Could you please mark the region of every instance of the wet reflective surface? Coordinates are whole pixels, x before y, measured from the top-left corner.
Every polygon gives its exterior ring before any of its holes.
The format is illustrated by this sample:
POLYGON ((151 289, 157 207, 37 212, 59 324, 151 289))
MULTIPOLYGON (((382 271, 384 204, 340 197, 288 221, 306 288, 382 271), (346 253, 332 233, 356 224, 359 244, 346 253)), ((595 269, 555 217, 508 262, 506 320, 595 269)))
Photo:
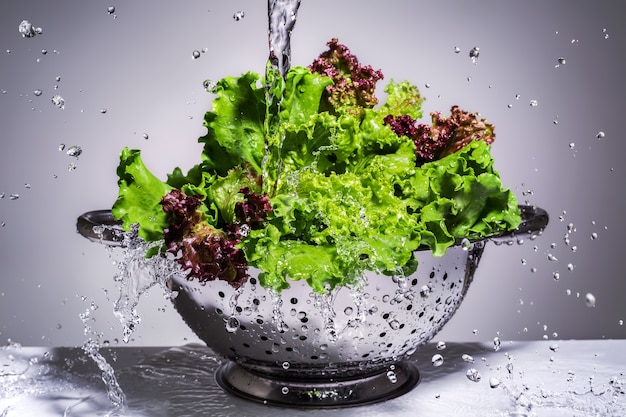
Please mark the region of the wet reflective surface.
POLYGON ((214 373, 222 361, 207 348, 196 344, 177 347, 133 348, 103 348, 101 353, 110 359, 126 395, 126 410, 113 411, 98 370, 80 349, 7 346, 0 349, 0 416, 94 416, 115 415, 138 416, 328 416, 332 415, 387 416, 579 416, 623 416, 626 411, 626 358, 622 353, 626 347, 625 340, 511 342, 503 340, 499 343, 430 343, 416 353, 413 360, 420 370, 422 380, 416 388, 403 396, 384 403, 347 409, 309 410, 270 407, 233 397, 222 391, 215 382, 214 373), (444 363, 433 364, 432 357, 440 354, 444 363))

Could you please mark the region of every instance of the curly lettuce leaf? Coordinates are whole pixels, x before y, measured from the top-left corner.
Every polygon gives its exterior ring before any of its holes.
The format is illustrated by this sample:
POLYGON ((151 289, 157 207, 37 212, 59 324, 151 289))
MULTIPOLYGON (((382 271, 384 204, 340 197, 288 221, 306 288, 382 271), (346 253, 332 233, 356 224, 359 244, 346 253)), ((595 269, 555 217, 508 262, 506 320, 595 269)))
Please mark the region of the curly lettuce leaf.
POLYGON ((120 163, 117 169, 119 190, 118 197, 112 208, 112 213, 115 218, 123 221, 123 227, 128 231, 133 224, 140 224, 138 235, 147 241, 155 241, 163 238, 163 230, 168 224, 167 219, 159 203, 164 195, 172 189, 172 187, 154 176, 145 166, 141 158, 140 150, 125 148, 120 155, 120 163))
POLYGON ((265 105, 264 88, 258 85, 260 76, 254 72, 249 72, 239 77, 226 77, 220 80, 213 91, 217 95, 212 104, 212 110, 205 114, 204 124, 208 131, 206 135, 197 140, 201 143, 205 143, 202 155, 204 170, 213 171, 220 175, 225 176, 230 169, 243 164, 249 165, 258 173, 262 172, 261 168, 264 154, 265 138, 265 105))

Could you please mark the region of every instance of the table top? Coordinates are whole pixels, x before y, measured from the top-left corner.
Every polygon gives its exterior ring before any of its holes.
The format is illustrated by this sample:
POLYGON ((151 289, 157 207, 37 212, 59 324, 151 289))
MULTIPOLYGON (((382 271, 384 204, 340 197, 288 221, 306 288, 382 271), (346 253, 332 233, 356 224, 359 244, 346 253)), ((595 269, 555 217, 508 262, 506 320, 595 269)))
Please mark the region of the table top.
POLYGON ((626 409, 626 340, 578 340, 574 341, 520 341, 504 342, 497 348, 491 343, 447 343, 444 347, 434 342, 421 348, 414 357, 422 378, 418 386, 403 396, 383 403, 345 409, 308 410, 270 407, 234 397, 222 391, 215 382, 214 372, 223 361, 205 346, 195 344, 176 347, 107 347, 99 350, 112 367, 125 397, 125 408, 115 408, 109 397, 101 372, 92 359, 80 348, 52 348, 11 345, 0 348, 0 417, 29 416, 96 416, 100 415, 155 416, 290 417, 333 416, 462 416, 625 416, 626 409), (444 361, 436 367, 433 355, 441 355, 444 361), (467 373, 480 376, 471 380, 467 373))

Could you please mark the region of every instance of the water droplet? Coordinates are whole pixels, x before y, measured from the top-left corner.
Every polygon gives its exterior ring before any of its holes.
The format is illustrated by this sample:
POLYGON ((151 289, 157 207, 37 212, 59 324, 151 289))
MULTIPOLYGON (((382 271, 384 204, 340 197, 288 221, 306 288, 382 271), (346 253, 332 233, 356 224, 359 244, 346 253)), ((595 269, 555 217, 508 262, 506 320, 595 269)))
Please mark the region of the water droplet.
POLYGON ((149 135, 147 133, 143 133, 142 137, 146 140, 150 139, 149 138, 149 135))
POLYGON ((387 377, 392 384, 395 384, 397 381, 397 376, 394 371, 391 370, 387 372, 387 377))
POLYGON ((591 237, 592 240, 596 240, 598 237, 597 233, 593 232, 590 237, 591 237))
POLYGON ((566 64, 566 62, 565 58, 561 57, 557 59, 558 65, 562 65, 566 64))
POLYGON ((558 351, 559 345, 555 343, 551 343, 553 344, 550 344, 549 349, 554 352, 558 351))
POLYGON ((290 368, 290 363, 286 361, 282 363, 282 368, 286 370, 290 368))
POLYGON ((524 265, 528 264, 527 263, 527 260, 523 258, 521 260, 521 264, 524 265))
POLYGON ((595 307, 596 305, 596 300, 595 296, 591 293, 587 293, 585 297, 585 301, 587 306, 590 307, 595 307))
POLYGON ((389 322, 389 326, 394 330, 398 330, 401 326, 398 320, 392 320, 389 322))
POLYGON ((474 64, 475 64, 478 62, 479 54, 479 48, 477 47, 473 47, 469 52, 469 56, 474 64))
POLYGON ((621 327, 622 325, 623 327, 624 321, 620 319, 618 322, 618 323, 621 327))
POLYGON ((460 53, 461 49, 457 46, 455 46, 453 50, 454 50, 454 53, 458 53, 456 54, 460 53))
POLYGON ((550 261, 558 261, 557 257, 550 253, 547 255, 547 259, 550 261))
POLYGON ((440 354, 435 354, 434 356, 433 354, 431 361, 433 366, 437 367, 441 366, 444 362, 444 357, 440 354))
POLYGON ((107 9, 108 14, 110 14, 110 15, 114 14, 116 9, 115 10, 115 6, 108 6, 107 9))
POLYGON ((15 200, 19 199, 20 195, 16 193, 14 193, 9 195, 9 200, 15 200))
POLYGON ((42 91, 42 90, 37 89, 33 91, 33 94, 36 96, 41 96, 43 92, 42 91))
POLYGON ((216 86, 215 82, 212 81, 208 79, 204 81, 203 84, 204 89, 208 92, 214 93, 215 91, 216 86))
POLYGON ((426 88, 430 88, 431 84, 430 86, 430 83, 426 83, 425 86, 426 88))
POLYGON ((285 395, 289 393, 289 391, 290 391, 288 387, 284 386, 283 388, 282 386, 281 393, 285 395))
POLYGON ((430 286, 424 285, 420 288, 420 296, 423 298, 428 298, 431 292, 430 286))
POLYGON ((200 58, 201 54, 199 50, 194 50, 192 53, 192 57, 194 60, 200 58))
POLYGON ((245 16, 245 12, 243 11, 238 11, 234 13, 233 18, 235 21, 239 21, 243 19, 245 16))
POLYGON ((576 143, 572 142, 569 144, 569 148, 571 149, 575 149, 575 144, 576 143))
POLYGON ((482 377, 478 371, 474 368, 469 368, 466 373, 466 377, 471 381, 474 382, 478 382, 480 381, 482 377))
POLYGON ((68 150, 66 152, 67 155, 72 157, 77 158, 82 154, 82 150, 81 147, 75 145, 68 148, 68 150))
POLYGON ((463 238, 461 242, 461 246, 464 251, 466 251, 470 249, 471 245, 471 243, 469 239, 465 238, 463 238))
POLYGON ((445 350, 447 346, 445 342, 443 341, 439 341, 436 346, 436 349, 442 351, 440 350, 445 350))
POLYGON ((69 163, 67 167, 70 172, 76 169, 76 164, 72 162, 73 163, 69 163))
POLYGON ((353 312, 353 308, 348 306, 344 310, 344 314, 349 315, 351 315, 353 312))
POLYGON ((239 321, 236 317, 232 316, 231 316, 226 320, 225 324, 225 328, 229 333, 233 333, 237 331, 239 327, 239 321))
POLYGON ((29 189, 31 188, 31 184, 27 183, 25 183, 24 188, 29 189))
POLYGON ((22 37, 29 38, 36 36, 37 34, 41 34, 43 31, 40 27, 36 27, 31 24, 28 20, 24 20, 19 24, 18 28, 19 32, 22 36, 22 37))
POLYGON ((51 100, 53 105, 58 108, 59 108, 63 109, 65 105, 65 101, 62 96, 58 95, 54 95, 51 100))
POLYGON ((530 104, 531 107, 537 107, 538 105, 538 101, 534 99, 532 100, 531 100, 529 104, 530 104))
POLYGON ((516 100, 518 100, 522 97, 521 96, 520 94, 516 94, 515 97, 516 100))
POLYGON ((494 351, 499 351, 501 347, 501 341, 499 337, 496 337, 493 339, 494 351))
POLYGON ((474 363, 474 359, 471 355, 467 354, 463 354, 462 357, 463 361, 467 362, 468 363, 474 363))
POLYGON ((553 278, 555 281, 559 281, 560 277, 560 276, 559 272, 553 272, 553 278))

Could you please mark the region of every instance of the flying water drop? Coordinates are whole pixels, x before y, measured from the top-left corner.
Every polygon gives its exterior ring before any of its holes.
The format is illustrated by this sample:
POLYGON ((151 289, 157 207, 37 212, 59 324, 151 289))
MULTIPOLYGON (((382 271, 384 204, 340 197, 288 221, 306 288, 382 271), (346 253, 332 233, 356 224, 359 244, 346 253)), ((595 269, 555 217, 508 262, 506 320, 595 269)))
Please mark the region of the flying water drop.
POLYGON ((442 355, 440 354, 434 354, 431 360, 433 366, 437 367, 441 366, 444 362, 444 359, 442 355))
POLYGON ((480 52, 479 54, 479 47, 473 47, 469 52, 469 56, 473 63, 477 65, 480 52))
POLYGON ((596 297, 591 293, 587 293, 585 297, 585 301, 587 306, 590 307, 595 307, 596 305, 596 297))
POLYGON ((466 375, 466 376, 470 381, 475 382, 479 382, 482 378, 481 374, 475 368, 471 368, 467 370, 466 375))
POLYGON ((43 31, 40 27, 36 27, 31 23, 27 20, 23 20, 19 25, 18 29, 20 34, 24 37, 27 38, 31 38, 37 35, 37 34, 41 34, 43 31))
POLYGON ((54 95, 51 100, 52 104, 56 107, 62 109, 65 107, 65 101, 63 97, 59 95, 54 95))
POLYGON ((238 11, 234 13, 233 18, 235 21, 239 21, 243 19, 245 16, 245 12, 243 11, 238 11))

